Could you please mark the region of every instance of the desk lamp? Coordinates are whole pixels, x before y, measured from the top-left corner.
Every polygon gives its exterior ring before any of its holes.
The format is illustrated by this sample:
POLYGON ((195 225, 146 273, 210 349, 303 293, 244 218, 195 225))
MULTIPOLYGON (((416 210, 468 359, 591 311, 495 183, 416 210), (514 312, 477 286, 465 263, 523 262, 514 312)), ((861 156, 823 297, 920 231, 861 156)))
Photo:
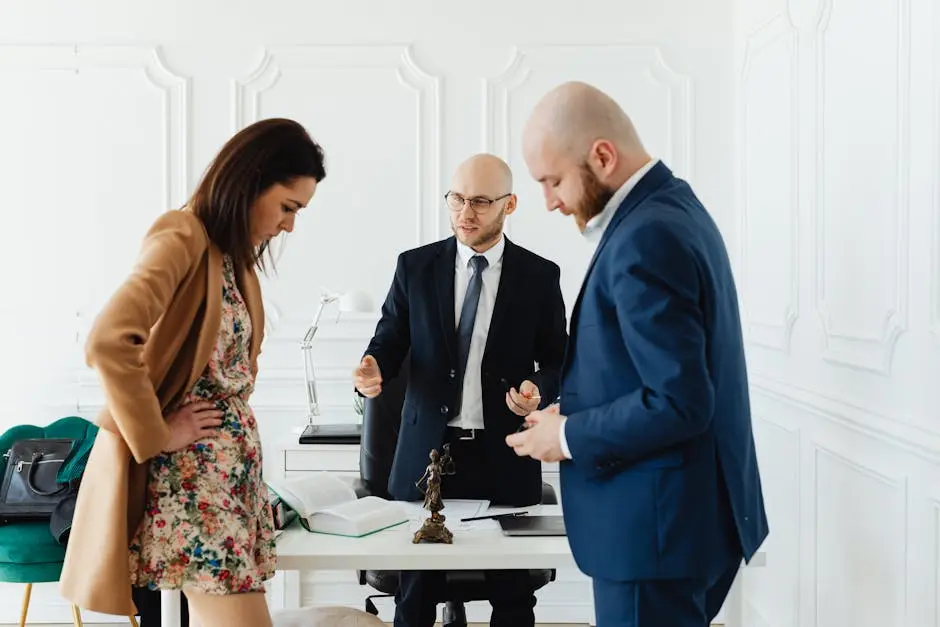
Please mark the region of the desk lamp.
POLYGON ((367 294, 357 291, 342 293, 324 291, 320 299, 320 303, 314 319, 304 335, 301 345, 304 356, 305 379, 308 409, 307 416, 307 424, 299 439, 300 444, 359 444, 361 436, 361 423, 316 424, 315 419, 321 417, 312 352, 313 343, 321 316, 326 306, 339 301, 337 320, 342 313, 354 312, 363 313, 371 311, 371 299, 367 294))

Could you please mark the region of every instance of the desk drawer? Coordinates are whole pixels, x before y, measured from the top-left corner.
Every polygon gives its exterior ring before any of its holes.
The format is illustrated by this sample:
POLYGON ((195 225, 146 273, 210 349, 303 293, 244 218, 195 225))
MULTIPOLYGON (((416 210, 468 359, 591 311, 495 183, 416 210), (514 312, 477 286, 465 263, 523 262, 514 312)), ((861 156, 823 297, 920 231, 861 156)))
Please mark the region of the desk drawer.
POLYGON ((285 471, 353 471, 358 472, 359 466, 359 459, 358 450, 352 451, 334 450, 324 447, 309 451, 285 451, 285 471))
MULTIPOLYGON (((330 475, 342 479, 348 479, 351 481, 360 479, 358 471, 353 472, 347 471, 330 471, 330 475)), ((318 471, 287 471, 284 476, 285 479, 289 479, 293 478, 302 477, 306 475, 309 475, 313 472, 320 472, 318 471)))

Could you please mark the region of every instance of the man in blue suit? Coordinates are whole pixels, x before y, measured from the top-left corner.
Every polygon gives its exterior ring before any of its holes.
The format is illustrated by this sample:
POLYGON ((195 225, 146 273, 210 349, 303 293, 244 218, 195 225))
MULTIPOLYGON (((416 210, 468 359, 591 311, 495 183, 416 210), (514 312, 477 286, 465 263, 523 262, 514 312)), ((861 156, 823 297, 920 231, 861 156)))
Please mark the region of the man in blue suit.
POLYGON ((528 415, 526 431, 506 437, 517 454, 560 463, 563 510, 571 549, 580 569, 593 578, 597 627, 706 627, 721 608, 742 559, 749 561, 768 533, 751 423, 745 361, 735 286, 726 249, 717 227, 688 184, 647 154, 628 116, 608 95, 584 83, 566 83, 547 94, 534 110, 523 135, 524 156, 532 176, 541 184, 548 208, 573 217, 581 232, 597 245, 572 314, 568 348, 563 366, 559 405, 528 415))

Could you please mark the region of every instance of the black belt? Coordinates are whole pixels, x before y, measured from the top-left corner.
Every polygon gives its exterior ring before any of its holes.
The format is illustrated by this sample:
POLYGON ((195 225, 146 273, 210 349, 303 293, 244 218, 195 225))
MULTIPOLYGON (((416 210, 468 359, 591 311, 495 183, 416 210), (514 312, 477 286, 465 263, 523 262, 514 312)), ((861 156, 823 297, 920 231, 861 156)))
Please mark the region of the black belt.
POLYGON ((483 429, 467 429, 458 427, 448 426, 447 431, 448 439, 452 441, 455 440, 474 440, 482 436, 483 429))

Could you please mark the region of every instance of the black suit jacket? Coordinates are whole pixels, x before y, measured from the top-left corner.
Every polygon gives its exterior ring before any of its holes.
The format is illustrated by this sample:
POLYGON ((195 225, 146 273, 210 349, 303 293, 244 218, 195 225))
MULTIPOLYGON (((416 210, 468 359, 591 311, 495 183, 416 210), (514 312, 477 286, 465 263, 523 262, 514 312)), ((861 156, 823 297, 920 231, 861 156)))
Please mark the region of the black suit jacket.
MULTIPOLYGON (((447 424, 457 413, 457 345, 454 280, 457 249, 455 237, 401 253, 394 277, 373 337, 365 352, 375 357, 385 381, 395 378, 405 355, 410 349, 410 375, 402 411, 401 428, 389 482, 389 493, 398 500, 420 500, 422 495, 415 485, 427 466, 430 449, 442 447, 447 424)), ((505 442, 505 437, 517 430, 524 420, 507 409, 505 393, 530 378, 540 389, 542 408, 555 401, 559 390, 559 375, 567 340, 565 307, 560 287, 560 271, 558 265, 512 243, 506 238, 499 284, 481 367, 487 475, 479 479, 488 484, 491 502, 518 505, 538 504, 541 494, 541 464, 537 460, 517 456, 505 442)))

